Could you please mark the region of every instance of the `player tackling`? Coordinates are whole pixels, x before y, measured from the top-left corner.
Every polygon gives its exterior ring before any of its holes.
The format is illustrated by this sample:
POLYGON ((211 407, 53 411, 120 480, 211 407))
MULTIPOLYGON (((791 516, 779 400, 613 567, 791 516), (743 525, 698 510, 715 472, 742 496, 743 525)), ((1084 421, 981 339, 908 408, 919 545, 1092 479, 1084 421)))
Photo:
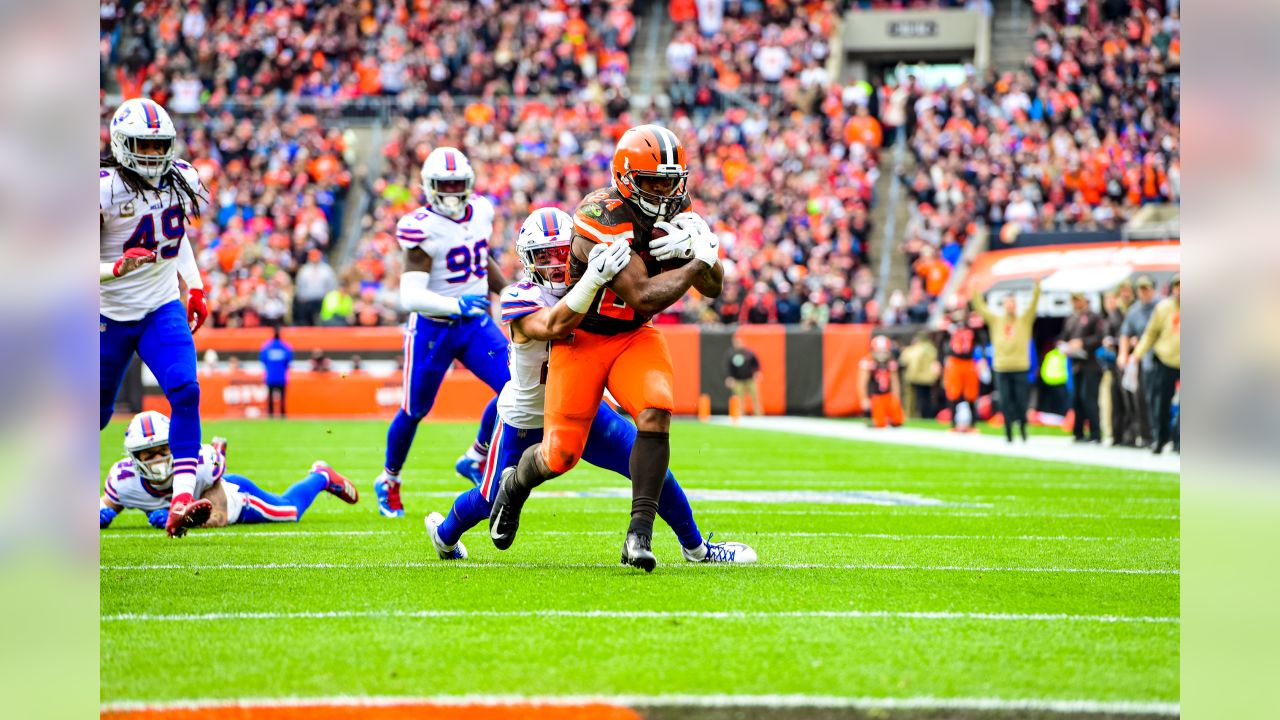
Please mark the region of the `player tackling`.
POLYGON ((208 316, 200 273, 186 233, 186 225, 200 214, 201 186, 196 169, 175 157, 176 130, 167 112, 151 99, 127 99, 114 114, 109 126, 111 155, 100 160, 100 429, 104 429, 111 419, 118 390, 135 351, 155 376, 172 408, 173 491, 166 529, 171 536, 180 536, 186 528, 201 525, 207 520, 213 505, 195 492, 201 435, 194 335, 208 316), (179 275, 189 291, 185 305, 180 297, 179 275))
POLYGON ((568 309, 586 316, 566 339, 553 341, 548 365, 544 439, 521 455, 516 471, 502 483, 489 518, 492 537, 514 538, 523 504, 534 487, 573 468, 581 458, 606 387, 635 420, 638 432, 628 461, 633 491, 631 518, 621 556, 622 562, 651 572, 657 565, 651 549, 652 527, 670 460, 669 427, 674 406, 672 361, 664 338, 649 320, 682 297, 691 287, 708 297, 719 297, 724 272, 719 262, 717 238, 697 214, 688 212, 686 151, 674 133, 654 124, 630 128, 620 138, 611 162, 612 186, 589 194, 576 208, 570 258, 571 285, 563 301, 568 309), (627 244, 635 257, 611 281, 597 289, 583 283, 595 245, 627 244), (690 261, 664 272, 664 260, 692 257, 690 261), (666 234, 655 239, 655 228, 666 234))
MULTIPOLYGON (((507 288, 501 295, 502 320, 511 326, 510 364, 511 376, 498 397, 498 416, 481 485, 458 496, 447 517, 434 512, 425 518, 426 528, 439 558, 447 560, 466 559, 467 550, 460 540, 462 534, 488 516, 499 487, 515 473, 515 465, 529 446, 542 441, 547 374, 551 342, 566 338, 585 317, 561 299, 568 290, 568 262, 572 240, 572 218, 561 210, 543 207, 529 216, 520 228, 515 247, 528 278, 507 288)), ((685 495, 673 474, 668 471, 658 499, 657 512, 676 534, 686 560, 693 562, 750 563, 757 559, 754 550, 741 543, 712 543, 702 538, 685 495)), ((583 449, 583 458, 591 464, 630 478, 629 458, 636 439, 635 427, 604 402, 600 402, 583 449)), ((591 296, 619 273, 631 261, 631 249, 624 243, 593 246, 585 270, 576 283, 582 293, 591 296)), ((514 541, 514 535, 500 535, 495 529, 490 536, 498 548, 505 549, 514 541)))

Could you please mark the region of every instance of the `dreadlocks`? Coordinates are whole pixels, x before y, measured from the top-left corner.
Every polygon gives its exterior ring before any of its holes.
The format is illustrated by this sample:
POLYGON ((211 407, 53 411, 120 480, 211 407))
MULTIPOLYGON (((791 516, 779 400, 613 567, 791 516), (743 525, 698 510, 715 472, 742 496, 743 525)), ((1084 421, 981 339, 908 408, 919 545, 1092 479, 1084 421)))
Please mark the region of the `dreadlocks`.
POLYGON ((118 162, 112 154, 100 158, 100 167, 116 169, 127 189, 144 199, 147 193, 153 193, 159 199, 161 187, 167 183, 173 187, 183 214, 184 226, 200 215, 199 202, 202 196, 198 189, 192 187, 175 167, 171 166, 162 177, 157 186, 152 186, 142 175, 118 162))

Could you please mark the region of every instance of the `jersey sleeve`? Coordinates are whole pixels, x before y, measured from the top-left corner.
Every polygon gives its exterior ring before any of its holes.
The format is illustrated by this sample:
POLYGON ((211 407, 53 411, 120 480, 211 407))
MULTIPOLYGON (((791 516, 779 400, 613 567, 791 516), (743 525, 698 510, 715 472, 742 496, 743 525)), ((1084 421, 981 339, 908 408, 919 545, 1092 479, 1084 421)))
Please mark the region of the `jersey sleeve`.
POLYGON ((133 474, 131 470, 132 465, 131 461, 122 459, 112 466, 107 475, 104 485, 104 494, 114 503, 127 507, 126 503, 122 500, 121 490, 116 486, 120 481, 129 479, 133 474))
POLYGON ((401 218, 397 225, 396 232, 396 238, 401 248, 405 250, 416 248, 426 249, 422 246, 428 241, 428 234, 425 224, 426 214, 421 211, 401 218))
POLYGON ((115 170, 110 168, 100 168, 100 214, 104 215, 113 206, 113 192, 116 179, 115 170))
POLYGON ((535 312, 545 306, 541 301, 541 292, 537 285, 527 282, 521 282, 507 287, 501 294, 501 300, 502 322, 507 323, 535 312))
POLYGON ((590 197, 578 206, 573 216, 575 234, 581 236, 594 243, 610 243, 620 241, 630 244, 634 241, 634 225, 622 210, 620 201, 609 199, 595 199, 590 197), (620 203, 611 208, 611 203, 620 203))

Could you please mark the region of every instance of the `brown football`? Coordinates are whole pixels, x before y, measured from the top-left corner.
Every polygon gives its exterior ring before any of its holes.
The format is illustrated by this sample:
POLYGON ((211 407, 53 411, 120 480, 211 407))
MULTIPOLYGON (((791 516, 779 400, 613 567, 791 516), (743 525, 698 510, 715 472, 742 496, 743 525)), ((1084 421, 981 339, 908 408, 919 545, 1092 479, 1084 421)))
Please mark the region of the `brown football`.
MULTIPOLYGON (((677 258, 659 262, 660 270, 664 272, 684 266, 690 261, 687 259, 682 259, 677 258)), ((659 238, 664 236, 668 233, 660 228, 654 227, 652 233, 653 238, 659 238)))

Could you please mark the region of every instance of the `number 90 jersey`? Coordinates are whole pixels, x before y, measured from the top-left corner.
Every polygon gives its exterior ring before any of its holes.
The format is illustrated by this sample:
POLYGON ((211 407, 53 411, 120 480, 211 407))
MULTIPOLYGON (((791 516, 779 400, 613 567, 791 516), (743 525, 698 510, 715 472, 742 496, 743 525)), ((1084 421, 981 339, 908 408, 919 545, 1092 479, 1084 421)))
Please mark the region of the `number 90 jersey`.
POLYGON ((428 207, 421 207, 399 220, 395 236, 404 250, 419 248, 432 258, 428 290, 447 297, 458 297, 471 294, 487 295, 487 263, 489 255, 489 242, 493 230, 494 208, 488 199, 478 195, 472 195, 462 218, 456 220, 437 213, 428 207))
MULTIPOLYGON (((573 216, 575 239, 581 237, 593 243, 627 242, 641 259, 650 277, 662 273, 663 267, 650 255, 649 244, 654 236, 654 223, 659 219, 648 216, 622 197, 616 188, 611 187, 590 193, 576 209, 573 216)), ((616 335, 636 329, 648 323, 651 318, 637 312, 619 297, 606 285, 596 294, 591 307, 579 326, 579 330, 604 335, 616 335)), ((586 271, 586 263, 571 254, 570 263, 570 275, 575 282, 586 271)), ((691 204, 687 197, 675 214, 686 211, 691 204)))
MULTIPOLYGON (((136 321, 161 306, 179 298, 176 259, 186 236, 185 221, 177 190, 167 185, 139 196, 126 186, 117 168, 100 168, 100 263, 114 263, 129 249, 139 247, 156 253, 156 262, 145 265, 127 275, 100 283, 100 313, 108 318, 117 321, 136 321)), ((198 172, 190 164, 176 159, 172 166, 186 181, 191 188, 203 194, 198 172)))

